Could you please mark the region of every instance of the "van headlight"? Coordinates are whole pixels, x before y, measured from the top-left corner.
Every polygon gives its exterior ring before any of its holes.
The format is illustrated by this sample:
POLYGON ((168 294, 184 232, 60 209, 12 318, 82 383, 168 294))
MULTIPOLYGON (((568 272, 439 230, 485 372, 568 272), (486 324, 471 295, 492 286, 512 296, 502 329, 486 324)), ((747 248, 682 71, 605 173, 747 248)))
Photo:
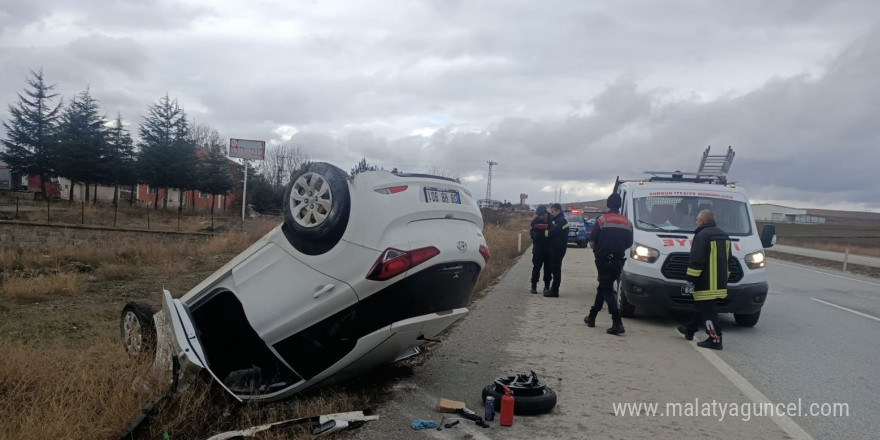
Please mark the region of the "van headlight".
POLYGON ((753 252, 745 256, 746 265, 751 269, 757 269, 765 267, 765 255, 763 251, 753 252))
POLYGON ((636 243, 633 247, 631 253, 631 258, 640 261, 651 263, 655 262, 659 257, 659 250, 643 245, 636 243))

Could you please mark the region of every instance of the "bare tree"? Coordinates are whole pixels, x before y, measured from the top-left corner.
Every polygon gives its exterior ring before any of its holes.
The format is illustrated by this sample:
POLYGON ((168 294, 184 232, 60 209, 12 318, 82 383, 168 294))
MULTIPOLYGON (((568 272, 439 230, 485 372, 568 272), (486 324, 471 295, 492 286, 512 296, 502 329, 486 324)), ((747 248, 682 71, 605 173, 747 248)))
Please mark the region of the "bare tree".
POLYGON ((261 174, 265 177, 276 190, 286 185, 291 173, 309 161, 309 157, 301 145, 275 144, 267 147, 264 160, 259 165, 261 174))
POLYGON ((444 177, 457 180, 460 179, 460 174, 458 170, 442 168, 435 166, 433 166, 427 169, 427 174, 444 177))
POLYGON ((222 137, 218 130, 206 124, 198 123, 193 122, 189 130, 189 136, 194 145, 204 148, 214 148, 214 146, 220 146, 222 155, 226 155, 226 148, 227 142, 222 137))

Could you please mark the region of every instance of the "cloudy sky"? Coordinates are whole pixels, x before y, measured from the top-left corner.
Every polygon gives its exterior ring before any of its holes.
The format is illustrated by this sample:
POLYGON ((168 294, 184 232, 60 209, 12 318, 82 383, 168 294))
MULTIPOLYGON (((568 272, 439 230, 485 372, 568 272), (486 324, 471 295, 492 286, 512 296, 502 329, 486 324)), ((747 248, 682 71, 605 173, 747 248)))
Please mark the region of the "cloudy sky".
POLYGON ((607 197, 615 176, 638 177, 644 170, 667 169, 696 170, 706 145, 721 152, 731 145, 737 154, 729 176, 748 189, 754 201, 768 201, 797 206, 880 210, 877 178, 880 153, 880 1, 774 0, 709 1, 701 0, 562 1, 398 0, 373 1, 79 0, 0 0, 0 104, 15 102, 31 69, 43 69, 46 78, 66 99, 88 87, 111 118, 118 111, 135 128, 149 106, 166 93, 180 102, 192 120, 215 127, 225 136, 299 145, 315 160, 328 161, 348 170, 363 156, 376 165, 412 172, 441 170, 458 175, 481 198, 486 194, 487 159, 499 162, 493 169, 492 198, 515 201, 525 192, 531 203, 552 201, 556 187, 563 190, 563 202, 607 197))

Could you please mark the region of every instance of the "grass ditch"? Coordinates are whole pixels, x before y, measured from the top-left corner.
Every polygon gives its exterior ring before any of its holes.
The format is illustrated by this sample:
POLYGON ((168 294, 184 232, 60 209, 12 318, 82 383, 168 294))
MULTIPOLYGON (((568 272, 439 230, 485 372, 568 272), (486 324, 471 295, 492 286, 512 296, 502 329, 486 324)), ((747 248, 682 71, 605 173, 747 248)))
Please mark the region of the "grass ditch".
MULTIPOLYGON (((0 397, 0 439, 114 439, 150 398, 165 391, 163 384, 141 382, 150 363, 128 359, 119 342, 118 315, 127 300, 151 296, 158 300, 157 284, 179 292, 186 291, 278 224, 273 220, 252 220, 246 233, 232 232, 211 237, 166 237, 147 234, 95 231, 91 237, 68 232, 57 238, 39 234, 37 228, 16 228, 13 241, 5 241, 0 256, 0 397)), ((144 438, 161 439, 167 433, 175 439, 205 438, 223 431, 303 416, 365 409, 381 403, 384 388, 391 378, 407 375, 413 364, 394 364, 347 384, 304 393, 282 402, 267 404, 237 404, 201 381, 165 400, 144 438)), ((483 231, 493 257, 479 277, 476 292, 484 290, 511 266, 519 254, 516 235, 527 226, 529 219, 512 218, 487 224, 483 231)), ((258 438, 269 440, 312 438, 301 427, 262 435, 258 438)), ((528 247, 528 234, 523 234, 522 250, 528 247)))

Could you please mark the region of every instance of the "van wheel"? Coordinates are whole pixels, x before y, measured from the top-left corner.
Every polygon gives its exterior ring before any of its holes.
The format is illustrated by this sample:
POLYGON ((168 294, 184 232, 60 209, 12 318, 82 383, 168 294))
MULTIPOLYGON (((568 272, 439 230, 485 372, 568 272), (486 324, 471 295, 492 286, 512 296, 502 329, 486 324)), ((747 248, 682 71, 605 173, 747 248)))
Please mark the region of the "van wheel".
POLYGON ((316 255, 326 252, 335 246, 341 238, 348 223, 350 211, 350 196, 347 173, 341 169, 328 163, 317 162, 305 165, 293 173, 284 195, 284 213, 286 234, 295 248, 308 255, 316 255))
POLYGON ((120 319, 120 331, 123 344, 127 353, 133 357, 138 357, 152 352, 155 348, 156 335, 155 334, 154 310, 149 302, 144 300, 130 301, 124 307, 120 319))
POLYGON ((760 311, 752 314, 734 314, 734 318, 737 325, 743 327, 754 327, 757 323, 760 317, 760 311))
POLYGON ((617 297, 619 310, 622 317, 630 318, 634 317, 635 313, 635 306, 631 304, 627 301, 624 293, 622 288, 622 284, 619 280, 617 283, 617 297))

